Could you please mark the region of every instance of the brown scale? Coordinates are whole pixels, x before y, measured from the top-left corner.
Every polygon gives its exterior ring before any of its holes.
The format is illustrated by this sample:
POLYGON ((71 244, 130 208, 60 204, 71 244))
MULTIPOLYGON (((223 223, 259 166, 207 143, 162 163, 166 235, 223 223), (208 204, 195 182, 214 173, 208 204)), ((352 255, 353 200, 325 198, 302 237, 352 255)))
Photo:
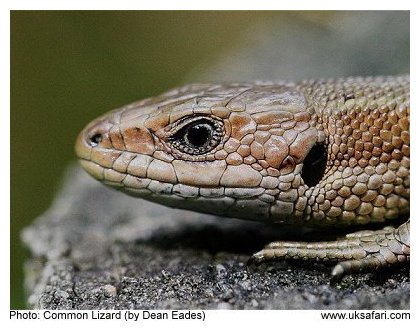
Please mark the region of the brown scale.
MULTIPOLYGON (((295 84, 274 83, 217 85, 211 84, 194 84, 174 90, 157 97, 134 103, 108 114, 93 122, 79 136, 76 149, 84 168, 97 179, 139 195, 172 206, 183 203, 180 207, 231 216, 292 223, 298 226, 303 223, 317 227, 326 226, 344 229, 347 225, 367 225, 372 222, 389 223, 396 220, 403 221, 409 209, 409 77, 372 77, 303 82, 295 84), (224 134, 212 151, 203 155, 189 155, 189 147, 180 152, 178 144, 170 141, 172 133, 177 131, 178 120, 193 119, 192 115, 216 118, 223 124, 224 134), (319 183, 308 187, 302 178, 302 168, 309 152, 316 143, 326 145, 327 163, 324 176, 319 183), (218 199, 205 199, 210 190, 217 190, 218 199), (196 196, 199 192, 203 192, 199 200, 179 198, 196 196), (179 197, 173 200, 168 196, 171 192, 179 197), (241 192, 248 198, 241 200, 241 192)), ((396 228, 387 228, 381 231, 352 234, 345 239, 324 243, 274 243, 252 257, 257 262, 273 259, 296 258, 343 261, 332 270, 334 278, 350 272, 371 270, 387 264, 407 261, 409 254, 409 220, 396 228)))

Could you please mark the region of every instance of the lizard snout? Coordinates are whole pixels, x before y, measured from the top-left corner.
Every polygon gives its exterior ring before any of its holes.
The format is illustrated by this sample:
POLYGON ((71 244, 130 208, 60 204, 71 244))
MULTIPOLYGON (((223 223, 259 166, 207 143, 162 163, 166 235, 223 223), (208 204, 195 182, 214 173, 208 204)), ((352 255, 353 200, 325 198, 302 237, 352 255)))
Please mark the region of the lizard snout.
POLYGON ((105 120, 101 120, 90 124, 80 133, 76 140, 75 150, 78 157, 82 159, 90 159, 91 152, 94 147, 100 146, 109 147, 109 140, 108 133, 112 126, 110 122, 105 120))

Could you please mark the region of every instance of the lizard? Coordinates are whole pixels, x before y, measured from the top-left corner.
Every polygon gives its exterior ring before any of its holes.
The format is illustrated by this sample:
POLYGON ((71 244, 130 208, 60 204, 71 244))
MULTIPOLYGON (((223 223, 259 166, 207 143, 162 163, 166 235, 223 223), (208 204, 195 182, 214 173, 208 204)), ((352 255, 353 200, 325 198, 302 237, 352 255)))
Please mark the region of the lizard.
POLYGON ((242 83, 214 83, 190 84, 147 99, 129 104, 105 114, 87 125, 78 136, 75 149, 82 167, 97 180, 131 195, 172 207, 237 218, 317 229, 326 233, 335 229, 346 231, 346 235, 331 241, 278 241, 269 244, 250 258, 251 264, 287 259, 335 262, 330 279, 340 280, 345 274, 372 272, 384 267, 407 263, 410 257, 409 182, 410 175, 409 98, 410 79, 408 75, 397 76, 357 77, 289 82, 285 81, 242 83), (346 230, 357 227, 357 232, 346 230))

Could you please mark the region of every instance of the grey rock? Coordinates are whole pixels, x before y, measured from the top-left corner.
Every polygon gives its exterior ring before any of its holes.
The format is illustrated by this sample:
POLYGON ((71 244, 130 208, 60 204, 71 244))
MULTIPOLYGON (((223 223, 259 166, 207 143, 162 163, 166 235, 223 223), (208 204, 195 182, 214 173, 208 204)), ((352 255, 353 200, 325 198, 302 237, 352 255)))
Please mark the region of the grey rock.
POLYGON ((117 191, 112 190, 93 180, 76 165, 69 169, 61 191, 49 210, 22 233, 22 239, 31 252, 31 258, 26 265, 26 282, 29 306, 36 309, 257 309, 409 309, 409 268, 394 269, 375 275, 371 274, 347 276, 341 283, 333 286, 328 285, 331 266, 284 262, 248 270, 245 265, 250 255, 272 240, 288 238, 289 234, 282 229, 275 226, 205 215, 186 211, 171 209, 127 196, 117 191))

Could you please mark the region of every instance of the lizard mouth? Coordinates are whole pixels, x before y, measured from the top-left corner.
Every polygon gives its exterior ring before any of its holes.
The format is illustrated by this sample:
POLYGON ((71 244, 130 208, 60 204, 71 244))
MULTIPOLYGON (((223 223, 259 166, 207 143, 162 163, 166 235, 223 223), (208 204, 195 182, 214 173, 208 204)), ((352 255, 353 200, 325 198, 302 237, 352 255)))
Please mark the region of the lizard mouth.
POLYGON ((261 196, 266 190, 262 187, 254 188, 232 187, 221 187, 199 186, 177 183, 173 183, 149 178, 136 176, 126 172, 122 172, 112 168, 108 168, 92 160, 82 159, 79 160, 81 165, 91 176, 107 185, 130 194, 143 197, 150 194, 161 195, 175 195, 181 198, 216 198, 225 197, 234 199, 241 198, 253 198, 261 196))
POLYGON ((262 188, 206 187, 193 186, 188 184, 172 183, 166 182, 144 177, 140 177, 118 171, 112 168, 107 168, 99 164, 95 161, 81 158, 80 162, 82 166, 91 176, 107 185, 130 195, 138 197, 167 206, 224 216, 254 220, 257 218, 262 221, 270 219, 270 208, 275 199, 272 195, 266 193, 266 189, 262 188))

